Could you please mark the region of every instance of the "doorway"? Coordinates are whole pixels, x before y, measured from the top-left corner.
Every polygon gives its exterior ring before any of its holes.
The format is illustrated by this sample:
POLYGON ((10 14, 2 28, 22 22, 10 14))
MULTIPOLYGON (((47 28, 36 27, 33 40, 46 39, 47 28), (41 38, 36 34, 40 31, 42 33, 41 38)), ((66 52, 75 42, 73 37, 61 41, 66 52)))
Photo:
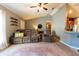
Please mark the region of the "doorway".
POLYGON ((51 22, 46 22, 46 33, 51 34, 51 22))
POLYGON ((66 21, 66 23, 65 30, 68 31, 73 31, 74 23, 75 18, 70 18, 68 17, 66 21))

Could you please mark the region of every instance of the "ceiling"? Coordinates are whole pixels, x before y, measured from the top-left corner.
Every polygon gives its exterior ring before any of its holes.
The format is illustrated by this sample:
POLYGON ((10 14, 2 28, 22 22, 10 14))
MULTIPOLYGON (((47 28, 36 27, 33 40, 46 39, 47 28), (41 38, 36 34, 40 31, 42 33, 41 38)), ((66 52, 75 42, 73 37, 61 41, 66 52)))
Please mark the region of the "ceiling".
POLYGON ((69 17, 79 17, 79 3, 71 3, 67 4, 67 11, 72 10, 72 14, 70 15, 68 14, 69 17))
POLYGON ((54 8, 54 9, 60 5, 62 4, 60 3, 49 3, 45 5, 42 5, 45 7, 49 9, 46 11, 41 8, 39 8, 40 12, 37 12, 37 8, 30 8, 30 6, 36 6, 38 4, 36 3, 2 3, 1 5, 13 12, 16 13, 16 14, 24 19, 29 20, 27 19, 32 19, 45 16, 48 14, 46 13, 50 13, 54 11, 50 8, 54 8))

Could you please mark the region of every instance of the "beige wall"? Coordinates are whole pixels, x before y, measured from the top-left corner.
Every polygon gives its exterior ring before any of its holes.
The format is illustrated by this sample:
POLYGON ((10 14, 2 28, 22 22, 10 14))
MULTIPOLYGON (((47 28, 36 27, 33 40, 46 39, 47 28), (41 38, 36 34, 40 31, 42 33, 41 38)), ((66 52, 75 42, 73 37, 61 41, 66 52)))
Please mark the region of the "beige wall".
POLYGON ((62 7, 57 13, 52 16, 52 21, 54 24, 54 28, 56 32, 58 35, 62 35, 62 33, 63 33, 65 29, 65 26, 66 22, 65 24, 67 17, 66 5, 62 7))
POLYGON ((4 7, 0 5, 0 9, 1 9, 5 12, 6 18, 5 16, 6 24, 6 35, 7 39, 6 37, 8 43, 9 40, 10 35, 11 36, 14 31, 20 28, 21 28, 20 25, 20 20, 24 20, 18 16, 5 8, 4 7), (11 20, 10 17, 13 17, 18 19, 19 21, 18 22, 18 26, 11 26, 10 23, 11 20))
POLYGON ((24 20, 20 20, 20 29, 25 29, 25 21, 24 20))
POLYGON ((27 22, 27 28, 30 28, 28 29, 33 28, 33 26, 37 25, 36 26, 39 24, 42 24, 43 26, 43 30, 45 30, 45 22, 47 21, 51 21, 51 23, 53 26, 52 27, 52 31, 54 26, 54 29, 59 36, 62 32, 64 32, 65 25, 65 21, 67 17, 66 10, 66 6, 65 4, 62 8, 53 15, 52 16, 48 16, 40 18, 29 20, 27 22))
POLYGON ((27 28, 30 29, 35 28, 33 27, 39 25, 37 24, 42 24, 43 26, 43 31, 45 28, 46 19, 47 21, 52 19, 48 16, 47 17, 37 18, 38 19, 28 20, 27 23, 27 28))

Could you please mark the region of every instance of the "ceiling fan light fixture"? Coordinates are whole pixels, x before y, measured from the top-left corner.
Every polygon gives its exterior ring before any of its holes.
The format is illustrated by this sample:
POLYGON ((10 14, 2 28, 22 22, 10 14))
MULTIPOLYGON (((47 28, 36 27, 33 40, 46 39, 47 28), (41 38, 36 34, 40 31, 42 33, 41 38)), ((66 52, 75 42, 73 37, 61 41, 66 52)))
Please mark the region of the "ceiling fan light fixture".
POLYGON ((44 6, 45 5, 49 3, 37 3, 37 6, 31 6, 31 8, 37 8, 37 12, 39 12, 40 8, 42 11, 42 9, 46 11, 49 9, 44 6))

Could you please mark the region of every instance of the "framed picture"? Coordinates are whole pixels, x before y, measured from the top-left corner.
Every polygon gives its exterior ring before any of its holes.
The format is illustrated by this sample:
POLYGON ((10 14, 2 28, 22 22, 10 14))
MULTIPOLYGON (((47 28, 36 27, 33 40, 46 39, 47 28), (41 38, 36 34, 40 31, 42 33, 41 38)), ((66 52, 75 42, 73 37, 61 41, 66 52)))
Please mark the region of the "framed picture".
POLYGON ((9 18, 11 19, 10 23, 12 24, 9 25, 14 26, 18 26, 18 19, 17 19, 13 17, 9 18))

